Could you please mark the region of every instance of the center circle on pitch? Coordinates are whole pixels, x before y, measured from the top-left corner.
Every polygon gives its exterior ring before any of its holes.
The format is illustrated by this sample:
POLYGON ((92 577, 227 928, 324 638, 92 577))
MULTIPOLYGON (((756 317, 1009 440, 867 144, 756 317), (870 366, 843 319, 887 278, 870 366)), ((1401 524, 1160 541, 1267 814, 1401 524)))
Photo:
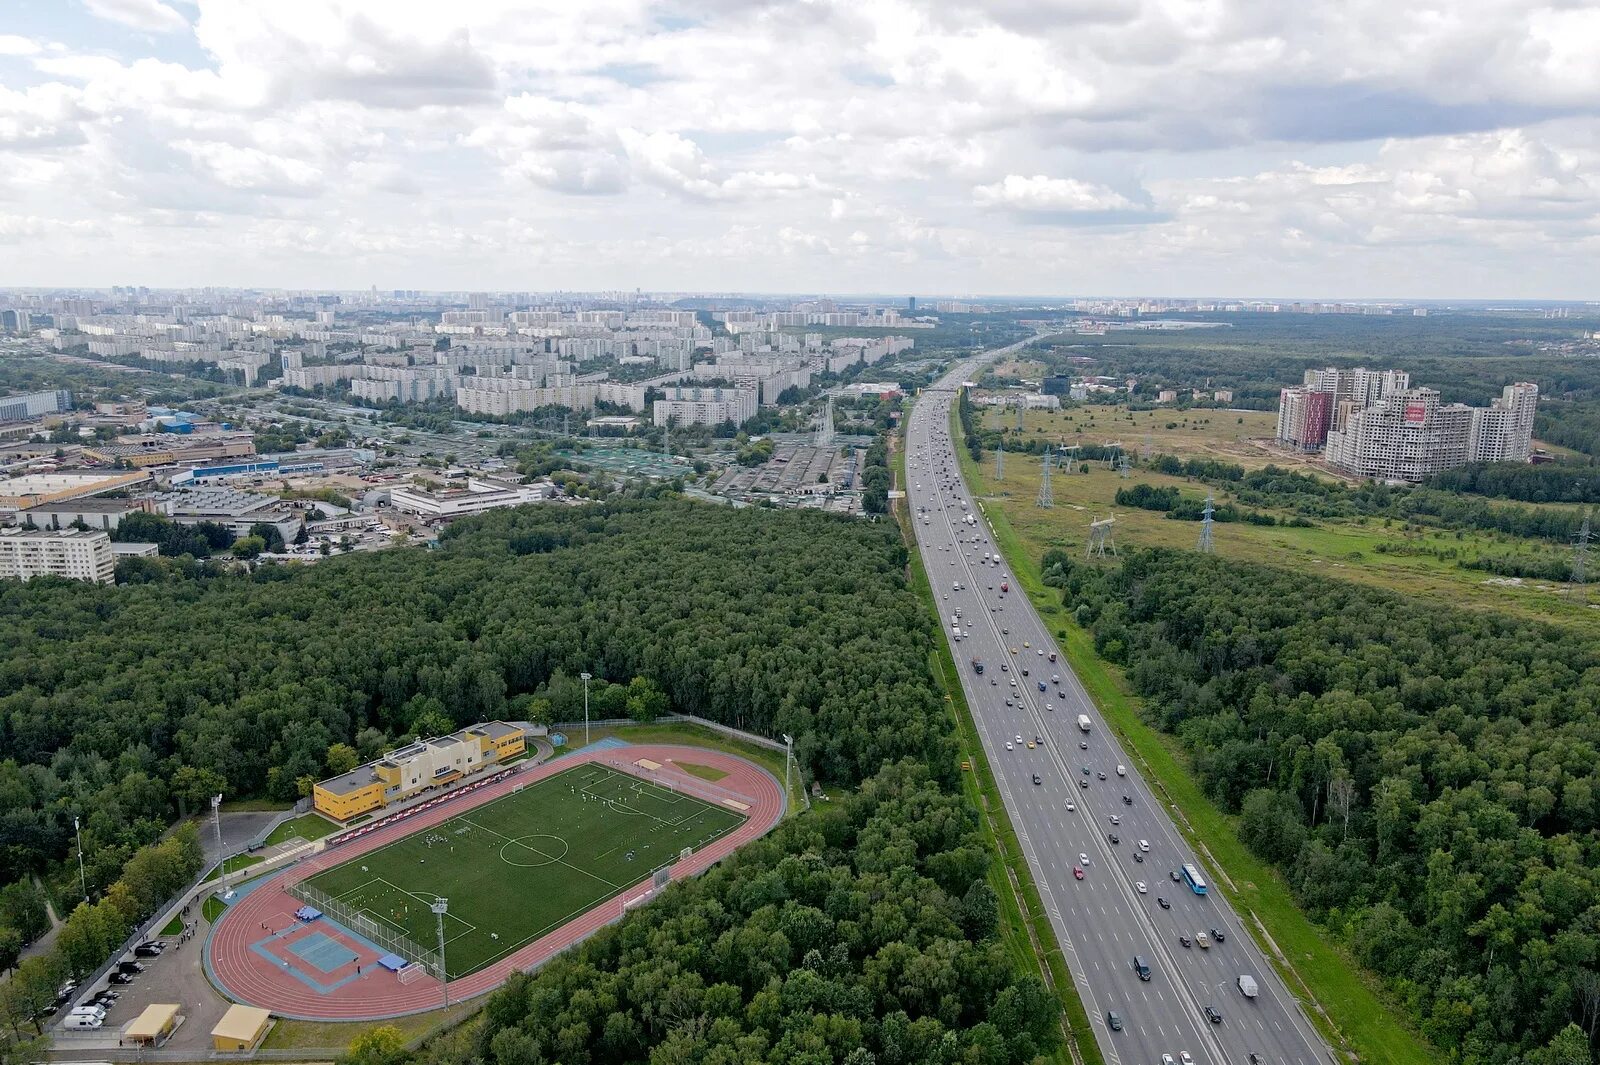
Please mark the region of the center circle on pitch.
POLYGON ((538 868, 559 862, 568 853, 569 847, 566 841, 560 837, 546 834, 527 834, 507 841, 500 850, 500 858, 509 865, 525 868, 538 868))

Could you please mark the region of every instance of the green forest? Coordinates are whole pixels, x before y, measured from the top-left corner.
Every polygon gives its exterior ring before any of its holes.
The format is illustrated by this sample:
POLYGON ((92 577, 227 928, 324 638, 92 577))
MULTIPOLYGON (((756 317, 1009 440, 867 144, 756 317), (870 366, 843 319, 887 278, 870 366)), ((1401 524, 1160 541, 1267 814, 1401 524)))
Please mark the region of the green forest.
POLYGON ((876 772, 844 800, 784 824, 762 839, 528 976, 517 975, 489 998, 481 1024, 420 1053, 427 1065, 569 1065, 690 1062, 729 1065, 759 1062, 901 1065, 1031 1062, 1059 1042, 1058 1007, 1037 976, 1018 978, 996 936, 998 903, 983 877, 989 860, 970 804, 942 788, 925 767, 901 761, 876 772))
MULTIPOLYGON (((519 977, 493 997, 471 1048, 446 1040, 424 1052, 443 1061, 456 1052, 507 1062, 657 1061, 663 1044, 711 1061, 1031 1062, 1060 1040, 1059 1009, 1037 977, 1021 977, 995 937, 999 909, 975 812, 956 792, 953 724, 927 664, 933 631, 906 578, 907 555, 895 526, 803 512, 710 507, 677 500, 506 510, 451 525, 437 550, 403 549, 233 575, 174 560, 151 564, 139 583, 105 587, 45 579, 0 585, 0 731, 0 854, 5 882, 40 873, 63 882, 74 814, 83 813, 90 895, 74 918, 89 930, 172 817, 220 787, 231 797, 293 798, 309 781, 410 734, 436 732, 487 716, 565 720, 582 714, 581 669, 595 673, 597 715, 689 711, 765 734, 792 733, 806 769, 843 793, 528 978, 519 977)), ((25 963, 26 987, 53 988, 52 976, 81 969, 100 941, 86 934, 72 951, 25 963)), ((0 889, 1 912, 38 931, 38 898, 21 887, 0 889)))
POLYGON ((1178 738, 1209 796, 1237 816, 1244 843, 1280 869, 1304 908, 1386 981, 1429 1038, 1463 1063, 1590 1061, 1559 1049, 1592 1046, 1600 1019, 1600 647, 1581 635, 1548 625, 1423 605, 1374 588, 1183 552, 1137 551, 1112 568, 1094 568, 1053 550, 1043 560, 1045 578, 1092 633, 1098 653, 1124 668, 1152 723, 1178 738))
POLYGON ((1549 399, 1600 400, 1600 360, 1566 357, 1540 346, 1574 341, 1600 324, 1593 319, 1538 319, 1530 316, 1456 313, 1425 317, 1280 314, 1205 314, 1194 320, 1227 322, 1228 327, 1177 332, 1120 330, 1101 336, 1072 337, 1028 353, 1052 371, 1139 378, 1139 397, 1151 398, 1162 388, 1208 388, 1233 390, 1232 407, 1274 410, 1282 387, 1299 384, 1306 369, 1333 365, 1408 369, 1414 385, 1439 389, 1444 401, 1483 405, 1513 381, 1530 380, 1540 385, 1541 405, 1549 399), (1090 366, 1070 361, 1086 357, 1094 360, 1090 366))

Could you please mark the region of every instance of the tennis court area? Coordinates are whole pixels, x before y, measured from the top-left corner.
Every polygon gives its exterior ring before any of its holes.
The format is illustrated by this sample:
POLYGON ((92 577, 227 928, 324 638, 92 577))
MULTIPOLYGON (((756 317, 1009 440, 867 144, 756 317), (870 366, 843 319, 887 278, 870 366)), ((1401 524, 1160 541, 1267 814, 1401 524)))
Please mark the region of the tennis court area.
POLYGON ((674 863, 684 849, 697 850, 736 829, 745 819, 744 814, 592 762, 556 774, 306 879, 305 883, 385 930, 432 951, 437 943, 436 918, 430 906, 439 897, 447 898, 445 962, 450 980, 471 974, 651 877, 656 869, 674 863))

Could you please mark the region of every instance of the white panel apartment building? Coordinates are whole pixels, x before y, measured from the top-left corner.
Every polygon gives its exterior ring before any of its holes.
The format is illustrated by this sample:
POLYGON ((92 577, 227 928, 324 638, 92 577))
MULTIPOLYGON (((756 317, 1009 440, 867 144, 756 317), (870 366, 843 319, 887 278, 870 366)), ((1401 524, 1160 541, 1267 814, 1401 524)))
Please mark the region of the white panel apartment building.
POLYGON ((41 530, 9 530, 0 532, 0 578, 28 579, 49 575, 109 584, 113 580, 116 559, 109 536, 101 531, 82 531, 75 529, 41 530))
POLYGON ((715 425, 730 421, 738 425, 756 416, 759 404, 758 391, 754 388, 708 388, 672 386, 665 389, 666 398, 656 401, 653 408, 653 425, 664 426, 671 422, 677 425, 705 424, 715 425))
POLYGON ((1522 382, 1506 386, 1500 397, 1493 401, 1489 408, 1475 408, 1469 443, 1469 462, 1527 462, 1531 456, 1531 442, 1538 395, 1537 384, 1522 382))

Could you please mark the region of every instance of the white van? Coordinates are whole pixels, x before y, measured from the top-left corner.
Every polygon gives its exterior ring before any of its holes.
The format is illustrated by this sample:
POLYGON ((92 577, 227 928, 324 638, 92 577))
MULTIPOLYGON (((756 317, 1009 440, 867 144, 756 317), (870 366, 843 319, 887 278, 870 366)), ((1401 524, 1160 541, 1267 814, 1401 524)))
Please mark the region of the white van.
POLYGON ((103 1007, 93 1004, 86 1004, 74 1008, 68 1016, 91 1016, 103 1020, 105 1016, 106 1012, 103 1007))
POLYGON ((1119 777, 1126 777, 1126 770, 1124 765, 1118 764, 1116 768, 1116 772, 1119 777))
POLYGON ((100 1029, 103 1025, 103 1019, 95 1016, 74 1014, 67 1017, 62 1023, 62 1027, 69 1030, 100 1029))

